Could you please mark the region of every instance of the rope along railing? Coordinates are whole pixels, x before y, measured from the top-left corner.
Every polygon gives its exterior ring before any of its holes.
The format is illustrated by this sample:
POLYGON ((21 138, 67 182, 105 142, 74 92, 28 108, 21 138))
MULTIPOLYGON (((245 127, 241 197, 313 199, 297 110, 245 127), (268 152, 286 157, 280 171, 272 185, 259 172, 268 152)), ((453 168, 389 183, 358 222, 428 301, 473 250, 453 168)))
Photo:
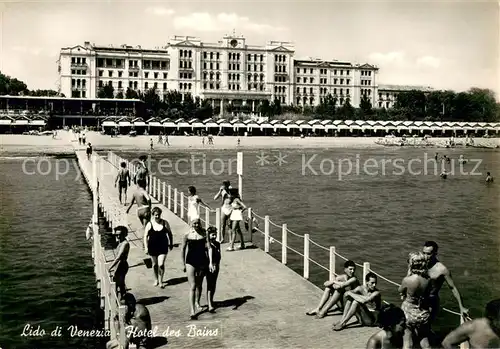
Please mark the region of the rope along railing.
MULTIPOLYGON (((300 235, 287 228, 286 224, 280 225, 270 220, 268 215, 262 216, 258 214, 250 208, 248 208, 248 230, 252 239, 253 232, 260 232, 264 237, 264 251, 269 254, 270 248, 270 243, 278 243, 281 247, 281 263, 287 264, 289 250, 303 258, 303 277, 308 280, 310 276, 310 262, 329 273, 329 279, 333 280, 336 275, 336 259, 337 257, 344 261, 349 259, 337 252, 335 246, 326 247, 312 240, 309 234, 300 235), (327 267, 310 257, 310 246, 312 245, 329 253, 329 266, 327 267), (303 252, 298 251, 290 246, 287 242, 289 234, 303 241, 303 252), (280 229, 282 235, 280 240, 270 235, 271 227, 280 229), (259 229, 259 219, 263 225, 265 230, 259 229), (252 219, 256 219, 255 227, 252 219)), ((156 192, 160 185, 160 180, 154 176, 150 176, 148 191, 156 199, 164 204, 174 213, 184 219, 184 211, 187 210, 187 196, 170 185, 163 182, 163 190, 156 192)), ((221 216, 220 207, 213 211, 204 206, 205 216, 200 218, 207 229, 210 224, 211 213, 215 213, 215 225, 219 234, 219 242, 221 238, 221 216)), ((124 161, 134 176, 137 170, 137 166, 111 152, 108 155, 108 161, 116 167, 118 167, 120 162, 124 161)), ((395 286, 399 286, 399 284, 373 271, 370 267, 369 261, 362 264, 357 263, 355 264, 363 270, 363 283, 366 275, 370 272, 375 273, 378 277, 395 286)), ((442 309, 451 314, 460 315, 459 313, 446 308, 442 309)), ((200 216, 202 216, 200 209, 200 216)))

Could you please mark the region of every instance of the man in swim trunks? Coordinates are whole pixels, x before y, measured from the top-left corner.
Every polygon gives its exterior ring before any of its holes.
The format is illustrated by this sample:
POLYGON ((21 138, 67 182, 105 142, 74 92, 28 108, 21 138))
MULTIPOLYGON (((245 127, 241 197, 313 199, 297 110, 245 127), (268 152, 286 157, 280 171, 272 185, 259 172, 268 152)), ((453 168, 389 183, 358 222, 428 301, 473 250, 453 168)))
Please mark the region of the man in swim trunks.
POLYGON ((378 313, 381 308, 381 295, 379 291, 376 287, 377 283, 377 277, 374 273, 370 272, 366 275, 365 280, 366 284, 358 287, 352 291, 348 291, 345 293, 346 299, 343 316, 340 322, 333 326, 333 330, 340 331, 347 327, 347 323, 353 316, 357 317, 359 323, 364 326, 375 326, 378 318, 378 313))
POLYGON ((131 184, 130 176, 129 171, 126 167, 126 163, 125 162, 121 162, 119 171, 115 181, 115 188, 118 182, 119 186, 119 197, 120 205, 122 202, 122 190, 124 193, 124 203, 126 206, 127 198, 127 189, 131 184))
POLYGON ((444 282, 446 281, 458 303, 460 312, 464 317, 468 318, 468 310, 463 306, 461 297, 459 292, 455 285, 450 272, 444 264, 437 259, 438 246, 436 242, 432 241, 425 241, 423 249, 423 253, 429 258, 428 271, 429 278, 431 279, 431 288, 429 297, 431 316, 431 323, 436 317, 440 306, 439 293, 444 282))
POLYGON ((474 348, 500 348, 500 299, 492 300, 486 305, 484 317, 465 322, 456 329, 448 334, 442 342, 443 348, 448 349, 454 348, 461 343, 468 341, 471 349, 474 348))
POLYGON ((87 150, 86 148, 86 153, 88 160, 91 160, 92 152, 92 147, 91 143, 88 143, 87 150))
POLYGON ((151 198, 148 193, 146 189, 143 187, 144 181, 138 181, 138 189, 134 192, 132 200, 129 206, 126 211, 127 215, 136 201, 138 206, 137 213, 138 217, 144 227, 150 221, 151 217, 151 198))
POLYGON ((139 159, 140 160, 138 168, 134 178, 134 183, 144 188, 148 188, 149 176, 149 172, 148 168, 146 164, 147 157, 145 155, 141 155, 139 159))

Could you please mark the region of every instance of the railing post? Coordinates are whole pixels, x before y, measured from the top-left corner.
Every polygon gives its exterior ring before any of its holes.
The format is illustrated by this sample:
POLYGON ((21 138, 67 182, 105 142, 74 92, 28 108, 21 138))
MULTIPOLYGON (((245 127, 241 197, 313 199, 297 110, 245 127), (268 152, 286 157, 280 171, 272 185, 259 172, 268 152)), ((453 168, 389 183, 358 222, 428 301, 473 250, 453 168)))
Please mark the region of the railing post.
POLYGON ((161 201, 161 181, 158 177, 157 184, 157 199, 160 203, 161 201))
POLYGON ((172 196, 171 190, 171 186, 169 183, 168 188, 168 195, 167 200, 168 198, 168 204, 167 208, 170 210, 172 209, 171 194, 172 196))
POLYGON ((309 241, 310 235, 308 234, 304 234, 304 265, 303 276, 305 279, 309 279, 309 241))
POLYGON ((152 186, 151 195, 154 199, 156 196, 156 177, 152 176, 151 177, 152 181, 152 186))
POLYGON ((209 208, 205 206, 205 229, 208 229, 210 226, 210 212, 209 208))
POLYGON ((282 264, 287 264, 287 225, 285 222, 282 226, 282 264))
POLYGON ((269 229, 270 231, 269 216, 267 215, 265 216, 264 229, 264 240, 265 238, 264 245, 264 252, 269 253, 270 233, 269 229))
POLYGON ((120 324, 119 331, 120 331, 119 336, 119 341, 121 346, 125 348, 126 336, 126 330, 125 321, 126 309, 127 309, 125 305, 120 305, 118 310, 119 320, 119 326, 120 324))
POLYGON ((217 230, 217 241, 221 242, 222 238, 221 223, 221 208, 216 208, 216 212, 215 210, 216 215, 216 219, 215 226, 217 230))
POLYGON ((149 175, 148 185, 148 189, 147 190, 150 195, 152 194, 152 180, 153 176, 151 175, 149 175))
POLYGON ((184 217, 184 194, 182 191, 180 194, 180 218, 183 219, 184 217))
POLYGON ((162 189, 162 203, 164 207, 166 204, 166 184, 167 183, 163 182, 162 189))
POLYGON ((330 275, 329 280, 332 281, 334 280, 336 275, 335 271, 336 263, 336 254, 335 256, 336 251, 334 246, 330 246, 330 252, 329 267, 330 275))
POLYGON ((174 188, 174 192, 173 201, 174 208, 173 210, 174 214, 177 214, 178 208, 177 210, 178 205, 177 200, 177 188, 174 188))
POLYGON ((365 279, 367 274, 370 272, 370 263, 368 262, 364 262, 363 265, 363 285, 367 284, 366 283, 365 279))
POLYGON ((250 206, 248 209, 248 229, 250 236, 250 243, 254 244, 253 243, 253 220, 252 209, 250 206))

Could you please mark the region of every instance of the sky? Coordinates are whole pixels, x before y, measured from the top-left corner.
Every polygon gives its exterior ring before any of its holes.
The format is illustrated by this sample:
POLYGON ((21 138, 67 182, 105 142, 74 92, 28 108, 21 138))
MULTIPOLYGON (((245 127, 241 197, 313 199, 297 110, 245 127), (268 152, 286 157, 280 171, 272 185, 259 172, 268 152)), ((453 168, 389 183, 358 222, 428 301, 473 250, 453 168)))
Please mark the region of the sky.
POLYGON ((165 46, 173 35, 195 36, 206 42, 216 42, 233 31, 244 36, 249 45, 264 45, 271 40, 294 42, 296 58, 316 57, 326 60, 334 59, 356 63, 370 63, 379 67, 378 83, 431 86, 437 89, 467 90, 471 87, 490 88, 500 95, 500 41, 499 4, 496 0, 476 1, 417 1, 395 0, 376 1, 372 0, 352 1, 250 1, 246 0, 224 1, 168 1, 146 2, 109 0, 95 1, 36 1, 14 2, 3 0, 0 4, 0 72, 24 80, 30 89, 57 89, 58 75, 56 62, 61 48, 80 44, 89 41, 99 45, 141 45, 144 49, 165 46))

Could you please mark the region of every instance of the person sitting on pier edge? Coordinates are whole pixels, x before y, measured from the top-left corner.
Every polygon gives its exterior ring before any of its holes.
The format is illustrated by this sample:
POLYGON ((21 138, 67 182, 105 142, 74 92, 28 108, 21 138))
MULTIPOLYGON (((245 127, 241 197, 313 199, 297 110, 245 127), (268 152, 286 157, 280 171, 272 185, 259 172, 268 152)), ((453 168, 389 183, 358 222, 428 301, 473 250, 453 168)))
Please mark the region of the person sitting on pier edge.
POLYGON ((111 273, 114 267, 116 266, 116 269, 114 273, 113 280, 116 284, 117 291, 120 298, 123 298, 126 293, 126 289, 125 282, 126 275, 129 269, 128 261, 127 261, 130 249, 130 245, 126 238, 128 234, 128 229, 124 226, 119 226, 114 229, 118 234, 119 245, 118 248, 118 253, 114 261, 110 267, 109 272, 111 273))
POLYGON ((136 184, 138 185, 137 189, 134 193, 130 204, 126 211, 127 215, 128 214, 133 205, 137 202, 137 214, 140 221, 143 227, 150 221, 151 215, 151 198, 148 193, 144 186, 145 182, 141 180, 136 184))
POLYGON ((339 275, 332 281, 326 281, 324 284, 325 287, 323 295, 317 307, 306 314, 311 316, 316 315, 317 318, 323 318, 333 306, 337 304, 339 309, 342 309, 343 300, 346 291, 352 290, 359 286, 359 282, 355 275, 356 266, 354 262, 349 260, 344 263, 344 274, 339 275))
POLYGON ((346 291, 345 296, 346 297, 344 310, 342 320, 332 327, 336 332, 345 329, 348 322, 353 316, 357 317, 359 323, 364 326, 374 326, 377 324, 378 314, 381 308, 381 295, 379 291, 376 287, 377 283, 377 277, 373 272, 369 272, 365 277, 365 284, 357 287, 351 291, 346 291))
POLYGON ((403 348, 403 337, 405 329, 405 314, 400 308, 390 304, 382 308, 379 314, 378 321, 379 325, 382 329, 370 337, 367 343, 366 349, 403 348))
POLYGON ((194 221, 198 219, 200 219, 199 206, 201 204, 205 205, 208 209, 209 208, 207 204, 202 201, 196 193, 197 192, 195 187, 193 186, 189 186, 188 189, 189 195, 187 199, 188 200, 187 207, 187 214, 188 222, 189 224, 194 221))
POLYGON ((184 271, 187 272, 188 281, 190 286, 189 299, 191 320, 196 320, 199 312, 201 309, 200 302, 202 290, 203 280, 208 270, 213 272, 214 268, 212 260, 211 244, 207 232, 202 228, 200 220, 198 219, 192 222, 192 226, 188 233, 184 236, 182 244, 181 254, 184 271))
POLYGON ((232 209, 230 198, 230 191, 232 188, 229 181, 225 180, 220 188, 218 192, 214 197, 214 200, 216 200, 220 197, 222 197, 221 218, 221 243, 224 242, 225 235, 226 229, 229 224, 229 229, 231 229, 230 224, 230 217, 232 209))
POLYGON ((214 226, 210 226, 207 231, 211 247, 211 249, 206 252, 209 253, 211 251, 212 255, 211 259, 213 264, 213 269, 208 271, 206 275, 207 285, 207 293, 208 311, 212 313, 215 312, 214 303, 214 296, 216 289, 217 282, 219 271, 221 256, 221 249, 220 244, 217 240, 217 230, 214 226))
POLYGON ((121 162, 120 167, 121 167, 118 172, 115 182, 115 188, 118 182, 119 196, 120 205, 122 202, 122 190, 124 194, 124 202, 126 206, 127 198, 127 189, 131 184, 130 175, 129 171, 126 167, 126 163, 125 162, 121 162))
POLYGON ((148 187, 149 175, 149 171, 146 164, 147 156, 143 155, 139 157, 140 162, 134 178, 134 183, 141 187, 146 188, 148 187))
POLYGON ((429 296, 431 288, 431 282, 428 273, 428 256, 421 252, 410 253, 408 262, 409 270, 408 275, 402 280, 401 285, 398 290, 403 299, 401 307, 405 314, 406 320, 406 326, 404 338, 404 348, 413 348, 413 338, 418 340, 422 349, 430 348, 429 340, 431 315, 429 308, 429 296))
POLYGON ((125 293, 124 302, 127 308, 125 316, 125 321, 127 340, 127 347, 129 343, 135 344, 137 349, 147 349, 151 348, 150 342, 152 326, 151 317, 149 311, 146 306, 137 302, 134 296, 130 293, 125 293))
POLYGON ((230 198, 232 210, 230 217, 231 222, 230 239, 230 245, 227 249, 227 251, 234 251, 234 246, 236 235, 237 233, 240 238, 240 249, 245 249, 245 245, 241 225, 243 221, 243 211, 245 211, 247 207, 240 199, 240 195, 236 189, 230 189, 230 198))
POLYGON ((443 348, 448 349, 454 348, 458 345, 468 340, 471 349, 476 348, 500 348, 500 299, 490 301, 486 306, 484 316, 485 317, 465 322, 446 336, 442 342, 443 348))
POLYGON ((165 263, 168 252, 173 249, 173 236, 168 222, 161 218, 162 210, 158 206, 152 209, 152 220, 145 225, 144 240, 145 253, 150 255, 152 261, 153 271, 155 279, 154 286, 164 287, 164 283, 163 279, 165 270, 165 263))

